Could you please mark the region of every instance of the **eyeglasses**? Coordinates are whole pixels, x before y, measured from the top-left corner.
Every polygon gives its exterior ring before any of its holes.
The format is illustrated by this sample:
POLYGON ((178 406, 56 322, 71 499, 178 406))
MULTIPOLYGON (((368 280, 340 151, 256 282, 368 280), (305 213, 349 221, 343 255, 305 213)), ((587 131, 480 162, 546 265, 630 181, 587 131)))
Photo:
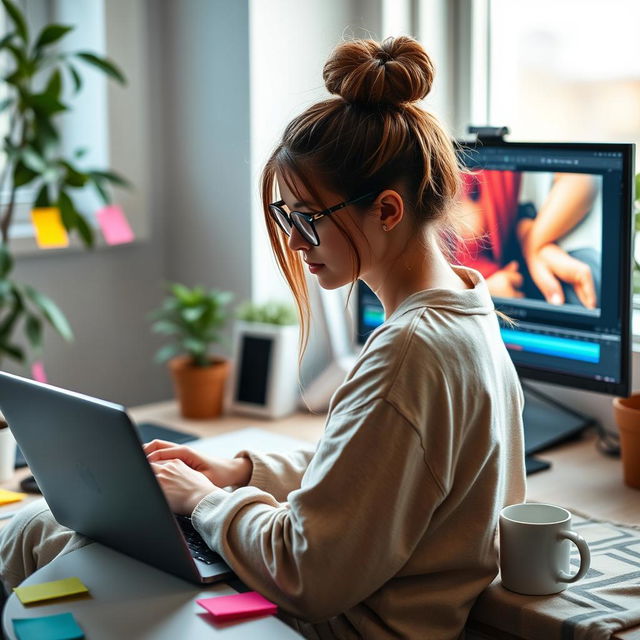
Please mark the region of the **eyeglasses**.
POLYGON ((341 203, 317 213, 305 213, 297 211, 292 211, 288 213, 282 208, 286 203, 282 200, 272 203, 268 205, 272 217, 278 225, 287 236, 291 236, 292 230, 294 226, 306 240, 314 246, 319 246, 320 243, 315 226, 315 221, 331 214, 359 201, 363 200, 374 195, 374 193, 367 193, 367 194, 341 203))

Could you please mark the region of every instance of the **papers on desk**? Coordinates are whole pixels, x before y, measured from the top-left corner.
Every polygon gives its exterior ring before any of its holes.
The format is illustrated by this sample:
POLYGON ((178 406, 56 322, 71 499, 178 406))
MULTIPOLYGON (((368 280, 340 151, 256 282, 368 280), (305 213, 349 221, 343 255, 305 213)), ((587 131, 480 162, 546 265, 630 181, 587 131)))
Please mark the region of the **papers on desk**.
POLYGON ((272 615, 277 613, 277 606, 256 592, 248 592, 230 595, 214 597, 196 600, 197 603, 204 608, 212 615, 215 620, 219 622, 242 619, 262 615, 272 615))
POLYGON ((23 604, 30 604, 37 602, 85 593, 89 591, 79 578, 75 577, 65 579, 26 586, 14 588, 14 592, 23 604))
POLYGON ((0 505, 8 504, 17 502, 22 501, 26 497, 25 493, 16 492, 4 489, 0 489, 0 505))
POLYGON ((78 640, 84 638, 84 633, 71 613, 53 615, 35 618, 17 619, 12 620, 16 637, 20 640, 78 640))

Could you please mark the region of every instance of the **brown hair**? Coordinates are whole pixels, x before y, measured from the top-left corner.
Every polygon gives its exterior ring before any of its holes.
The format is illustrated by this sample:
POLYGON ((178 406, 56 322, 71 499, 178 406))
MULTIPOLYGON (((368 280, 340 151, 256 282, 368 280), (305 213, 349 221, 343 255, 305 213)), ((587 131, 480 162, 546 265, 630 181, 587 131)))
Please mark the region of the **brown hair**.
MULTIPOLYGON (((413 103, 429 94, 435 70, 429 57, 418 41, 406 36, 387 39, 380 43, 370 40, 356 40, 339 44, 324 65, 323 77, 327 90, 338 97, 316 103, 290 122, 264 169, 261 183, 262 197, 270 241, 278 263, 296 299, 301 325, 300 359, 307 344, 310 318, 308 291, 301 256, 288 248, 287 239, 270 217, 268 204, 278 198, 276 191, 276 171, 284 179, 293 193, 300 194, 300 185, 320 203, 320 198, 313 185, 320 179, 324 186, 349 200, 370 193, 374 195, 352 206, 365 210, 382 190, 402 186, 407 208, 417 229, 428 223, 443 223, 459 189, 459 168, 452 142, 435 117, 413 103)), ((361 262, 355 244, 337 215, 328 219, 342 231, 353 250, 353 282, 359 277, 361 262)))

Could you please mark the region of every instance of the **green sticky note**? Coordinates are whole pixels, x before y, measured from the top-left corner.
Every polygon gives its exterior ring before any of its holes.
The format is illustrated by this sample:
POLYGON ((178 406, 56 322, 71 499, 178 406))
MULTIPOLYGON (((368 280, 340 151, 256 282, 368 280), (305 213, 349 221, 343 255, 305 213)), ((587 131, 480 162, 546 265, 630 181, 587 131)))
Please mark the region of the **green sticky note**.
POLYGON ((20 640, 75 640, 85 638, 83 631, 80 627, 71 613, 62 614, 33 618, 19 619, 12 620, 16 637, 20 640))
POLYGON ((71 578, 27 586, 14 588, 14 592, 23 604, 30 604, 36 602, 69 596, 88 592, 88 588, 76 577, 71 578))

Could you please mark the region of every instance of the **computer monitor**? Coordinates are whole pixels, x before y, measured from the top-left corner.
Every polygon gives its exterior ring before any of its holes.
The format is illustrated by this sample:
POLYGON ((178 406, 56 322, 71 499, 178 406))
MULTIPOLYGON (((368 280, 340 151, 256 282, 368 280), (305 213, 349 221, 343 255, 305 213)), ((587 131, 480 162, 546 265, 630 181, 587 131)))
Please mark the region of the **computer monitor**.
MULTIPOLYGON (((463 175, 463 191, 453 214, 456 230, 450 245, 455 262, 478 269, 487 280, 495 306, 516 324, 501 321, 501 334, 521 378, 618 395, 629 395, 631 372, 631 279, 632 269, 634 144, 507 142, 498 138, 460 144, 458 154, 467 171, 463 175)), ((526 454, 530 455, 582 430, 592 420, 525 386, 526 399, 524 418, 526 454)), ((359 282, 357 306, 358 342, 363 343, 370 332, 385 319, 379 301, 363 282, 359 282)))

